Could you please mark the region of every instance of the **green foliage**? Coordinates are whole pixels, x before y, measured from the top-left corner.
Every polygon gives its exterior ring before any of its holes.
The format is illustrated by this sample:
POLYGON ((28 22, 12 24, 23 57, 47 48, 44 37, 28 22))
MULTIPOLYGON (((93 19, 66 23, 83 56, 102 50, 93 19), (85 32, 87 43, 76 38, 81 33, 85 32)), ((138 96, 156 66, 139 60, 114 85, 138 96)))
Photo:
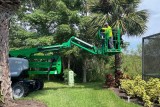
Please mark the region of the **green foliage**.
POLYGON ((71 70, 69 69, 65 69, 63 72, 63 77, 65 82, 67 83, 68 81, 68 72, 71 70))
POLYGON ((154 79, 153 78, 149 79, 149 81, 147 82, 146 91, 147 95, 149 95, 150 96, 152 100, 156 99, 159 94, 160 96, 160 80, 157 78, 154 79))
POLYGON ((65 41, 65 42, 70 38, 71 34, 71 30, 70 26, 66 24, 62 24, 63 25, 59 25, 57 28, 57 35, 56 40, 59 44, 59 41, 61 43, 65 41))
POLYGON ((16 25, 17 26, 11 27, 10 32, 10 39, 9 40, 10 48, 22 48, 26 47, 26 42, 24 41, 28 38, 30 38, 36 33, 31 32, 27 32, 26 30, 21 27, 16 25))
POLYGON ((125 80, 121 80, 121 87, 124 91, 125 90, 126 93, 130 96, 134 96, 134 90, 133 92, 134 85, 134 81, 132 80, 125 81, 127 80, 125 80))
POLYGON ((142 47, 141 45, 137 45, 137 49, 135 50, 130 50, 130 51, 126 49, 124 49, 124 54, 122 54, 122 66, 121 64, 122 68, 122 71, 124 71, 124 73, 130 75, 132 77, 139 75, 142 75, 142 54, 141 56, 142 52, 142 47))
POLYGON ((112 65, 114 64, 114 62, 113 57, 108 57, 102 56, 104 57, 100 56, 98 57, 92 56, 91 58, 87 60, 87 68, 86 66, 87 72, 87 80, 90 81, 105 81, 105 75, 109 73, 112 73, 113 74, 114 69, 112 65))
POLYGON ((143 100, 144 102, 144 106, 147 107, 151 107, 154 103, 155 100, 159 101, 160 89, 160 79, 156 78, 152 79, 154 78, 149 79, 149 81, 145 82, 147 81, 141 80, 143 79, 139 76, 136 77, 132 80, 121 80, 121 87, 128 95, 136 97, 134 96, 137 96, 143 100))
POLYGON ((26 30, 19 25, 14 23, 11 25, 10 34, 10 38, 9 40, 10 44, 10 48, 13 49, 20 49, 34 47, 39 46, 50 45, 54 42, 53 37, 54 36, 47 35, 41 36, 37 36, 39 35, 35 32, 31 32, 26 30))
POLYGON ((142 70, 142 60, 141 56, 135 55, 126 54, 122 54, 122 71, 125 71, 123 72, 133 77, 137 75, 141 75, 142 73, 141 74, 142 70))
POLYGON ((41 37, 33 39, 31 38, 29 38, 25 40, 26 44, 26 46, 31 47, 43 46, 50 45, 54 42, 53 40, 53 36, 41 36, 41 37))
MULTIPOLYGON (((11 29, 12 34, 11 32, 10 34, 13 39, 10 39, 10 44, 12 48, 14 48, 20 46, 32 47, 44 45, 49 45, 53 43, 53 38, 52 39, 51 35, 53 36, 53 33, 57 32, 57 36, 64 37, 64 39, 61 39, 60 43, 65 42, 66 40, 66 38, 68 38, 74 35, 75 33, 74 24, 75 24, 79 23, 79 19, 78 8, 78 3, 82 3, 77 1, 72 2, 72 5, 66 3, 71 3, 64 0, 51 0, 53 1, 48 0, 44 0, 36 1, 38 0, 35 1, 23 1, 22 4, 21 8, 20 8, 18 13, 18 17, 13 18, 11 29), (74 9, 70 9, 70 7, 74 7, 74 9), (24 44, 21 42, 24 41, 24 44)), ((58 41, 54 40, 57 42, 60 42, 58 41)))
POLYGON ((96 21, 96 25, 98 25, 98 23, 101 23, 101 25, 105 23, 106 19, 109 22, 112 27, 116 29, 117 27, 121 28, 123 33, 127 33, 130 37, 130 35, 133 36, 134 35, 138 36, 139 34, 143 34, 146 29, 146 24, 148 17, 148 12, 145 10, 141 10, 137 11, 138 4, 140 3, 140 0, 106 0, 102 0, 98 1, 95 1, 91 8, 92 12, 98 13, 102 13, 103 15, 96 16, 94 20, 96 21), (98 22, 95 20, 100 20, 98 22))
POLYGON ((101 78, 105 76, 105 73, 104 73, 106 69, 105 70, 106 66, 105 68, 106 65, 104 64, 106 64, 104 60, 103 59, 99 59, 95 57, 93 58, 89 60, 88 59, 87 66, 87 75, 88 81, 97 81, 101 80, 102 81, 103 80, 104 82, 104 78, 101 78))
POLYGON ((58 23, 61 24, 74 24, 78 23, 79 17, 78 13, 77 15, 78 11, 79 10, 72 10, 70 9, 70 5, 66 4, 68 2, 65 2, 61 1, 57 3, 57 8, 60 10, 57 12, 58 18, 58 23))
MULTIPOLYGON (((57 24, 55 32, 56 34, 55 39, 56 43, 63 43, 68 41, 70 37, 75 36, 76 36, 77 31, 76 27, 78 26, 80 18, 80 14, 78 14, 78 8, 79 6, 77 5, 78 1, 77 0, 73 0, 72 2, 70 1, 62 0, 58 2, 57 3, 57 10, 58 8, 57 14, 58 18, 57 20, 57 24)), ((74 57, 74 56, 80 54, 77 52, 79 52, 77 48, 72 48, 70 49, 61 51, 61 55, 71 57, 69 56, 74 57)))
POLYGON ((65 69, 63 72, 63 77, 65 82, 68 82, 68 73, 70 69, 65 69))
POLYGON ((33 14, 26 14, 23 19, 24 21, 29 23, 31 26, 30 30, 31 29, 36 29, 38 34, 49 34, 54 31, 49 31, 51 30, 55 30, 53 29, 54 27, 51 29, 51 27, 52 23, 53 23, 57 20, 58 16, 57 17, 56 12, 52 11, 47 12, 42 10, 36 9, 31 13, 33 14))

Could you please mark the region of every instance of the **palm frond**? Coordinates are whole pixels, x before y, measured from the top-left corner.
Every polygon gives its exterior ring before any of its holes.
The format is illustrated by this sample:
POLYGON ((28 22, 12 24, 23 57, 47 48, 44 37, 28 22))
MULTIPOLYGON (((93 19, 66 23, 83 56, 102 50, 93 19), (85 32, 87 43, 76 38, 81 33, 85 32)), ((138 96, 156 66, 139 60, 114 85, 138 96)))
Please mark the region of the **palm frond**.
MULTIPOLYGON (((143 10, 137 11, 137 8, 139 4, 141 1, 139 0, 100 0, 100 1, 92 6, 91 11, 94 12, 98 13, 98 12, 103 14, 95 17, 94 17, 91 24, 93 25, 97 25, 102 26, 105 21, 107 20, 113 28, 113 29, 119 27, 117 28, 121 28, 122 32, 128 34, 128 36, 138 36, 143 34, 147 28, 146 23, 148 20, 148 14, 147 10, 143 10)), ((95 29, 94 33, 96 31, 95 29)))

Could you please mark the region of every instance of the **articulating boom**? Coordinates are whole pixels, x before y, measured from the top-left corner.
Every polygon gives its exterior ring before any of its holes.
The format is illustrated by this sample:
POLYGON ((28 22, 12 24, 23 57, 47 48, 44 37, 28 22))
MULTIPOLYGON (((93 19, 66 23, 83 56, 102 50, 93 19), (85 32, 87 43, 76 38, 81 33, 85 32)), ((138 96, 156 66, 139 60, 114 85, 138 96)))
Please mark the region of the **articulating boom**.
POLYGON ((44 53, 48 52, 61 51, 61 50, 66 48, 70 48, 74 45, 89 52, 93 54, 108 55, 114 55, 121 52, 120 42, 121 44, 120 37, 120 32, 119 30, 115 32, 113 32, 114 36, 114 49, 109 49, 108 46, 108 39, 110 38, 105 38, 105 42, 101 42, 101 44, 102 46, 98 48, 97 47, 86 42, 76 37, 72 37, 66 42, 58 45, 44 46, 36 48, 32 48, 16 50, 10 51, 9 54, 12 57, 18 57, 25 58, 29 60, 29 68, 30 66, 29 74, 60 74, 62 69, 62 65, 61 58, 59 55, 48 55, 50 56, 42 55, 35 55, 38 53, 44 53))

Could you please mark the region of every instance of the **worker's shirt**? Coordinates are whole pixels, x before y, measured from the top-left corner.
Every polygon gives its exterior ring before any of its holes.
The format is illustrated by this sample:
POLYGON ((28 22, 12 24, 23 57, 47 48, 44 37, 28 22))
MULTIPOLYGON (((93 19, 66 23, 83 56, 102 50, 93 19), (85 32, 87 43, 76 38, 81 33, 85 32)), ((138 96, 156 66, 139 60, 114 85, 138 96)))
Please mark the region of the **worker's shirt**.
POLYGON ((105 34, 106 36, 111 37, 113 36, 112 32, 112 28, 109 26, 107 28, 103 28, 102 27, 101 32, 105 34))

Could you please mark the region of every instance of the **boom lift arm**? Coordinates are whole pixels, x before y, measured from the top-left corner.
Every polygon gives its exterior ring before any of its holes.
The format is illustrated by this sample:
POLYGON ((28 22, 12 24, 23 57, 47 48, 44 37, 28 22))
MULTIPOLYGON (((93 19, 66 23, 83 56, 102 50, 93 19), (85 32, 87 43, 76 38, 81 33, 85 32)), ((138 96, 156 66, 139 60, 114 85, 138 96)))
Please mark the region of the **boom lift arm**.
POLYGON ((30 48, 26 49, 14 50, 10 51, 9 54, 12 57, 18 57, 25 58, 29 60, 29 69, 28 73, 31 74, 60 74, 62 71, 62 61, 60 55, 54 55, 56 54, 45 56, 47 55, 35 55, 38 53, 54 52, 61 51, 61 50, 66 48, 70 48, 74 45, 89 52, 90 53, 94 54, 107 55, 114 55, 121 52, 120 41, 120 31, 117 32, 113 34, 116 39, 114 41, 114 45, 115 49, 109 49, 108 46, 108 38, 106 38, 104 43, 102 47, 97 47, 82 40, 76 37, 71 37, 68 41, 58 45, 44 46, 36 48, 30 48))
POLYGON ((63 49, 68 48, 70 48, 74 45, 83 49, 93 54, 97 54, 97 48, 94 46, 78 38, 73 36, 74 37, 71 37, 67 42, 60 44, 62 45, 57 45, 49 46, 38 48, 39 51, 54 51, 63 49))
POLYGON ((59 51, 66 48, 70 48, 74 45, 87 51, 93 54, 111 55, 113 55, 121 52, 120 43, 119 35, 116 35, 118 39, 116 40, 115 41, 115 49, 108 49, 108 40, 106 41, 104 45, 106 46, 98 48, 97 47, 82 40, 78 38, 73 36, 74 37, 72 37, 66 42, 59 45, 43 46, 44 47, 33 48, 23 49, 10 51, 9 55, 10 54, 12 56, 17 57, 19 56, 30 57, 30 55, 41 52, 48 52, 59 51))

